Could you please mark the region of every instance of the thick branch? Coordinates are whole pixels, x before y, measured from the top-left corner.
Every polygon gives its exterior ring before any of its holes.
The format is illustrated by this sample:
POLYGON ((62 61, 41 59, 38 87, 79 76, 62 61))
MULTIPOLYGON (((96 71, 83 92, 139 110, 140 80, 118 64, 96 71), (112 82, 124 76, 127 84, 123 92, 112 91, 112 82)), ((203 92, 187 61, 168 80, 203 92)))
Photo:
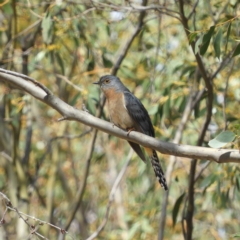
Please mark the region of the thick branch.
POLYGON ((41 84, 34 80, 26 76, 22 77, 24 75, 14 72, 5 70, 0 68, 0 82, 3 82, 14 85, 16 87, 26 92, 45 103, 59 112, 67 120, 79 121, 79 122, 120 138, 134 142, 146 147, 154 149, 164 154, 172 155, 180 157, 192 158, 197 159, 203 159, 213 161, 220 163, 233 162, 240 163, 240 154, 238 150, 226 149, 214 149, 203 147, 198 147, 187 145, 182 145, 164 142, 140 133, 132 131, 128 136, 126 132, 114 126, 110 123, 103 120, 95 117, 91 115, 84 111, 78 110, 64 102, 60 99, 55 96, 41 84))

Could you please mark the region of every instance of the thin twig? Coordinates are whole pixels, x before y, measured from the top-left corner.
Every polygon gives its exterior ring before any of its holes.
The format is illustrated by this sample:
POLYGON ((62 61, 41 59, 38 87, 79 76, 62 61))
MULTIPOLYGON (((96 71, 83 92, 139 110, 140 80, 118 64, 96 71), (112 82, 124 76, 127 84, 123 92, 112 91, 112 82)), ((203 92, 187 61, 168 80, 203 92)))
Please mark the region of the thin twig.
POLYGON ((65 227, 66 230, 68 230, 75 216, 78 209, 82 202, 83 196, 84 195, 87 183, 87 179, 89 174, 91 161, 94 147, 97 135, 97 129, 95 129, 93 133, 92 138, 89 144, 89 147, 87 157, 86 164, 84 172, 84 175, 82 180, 82 184, 77 194, 76 198, 76 202, 74 206, 73 210, 70 214, 66 224, 65 227))
POLYGON ((66 76, 56 73, 52 73, 52 72, 45 70, 47 69, 39 65, 34 66, 38 69, 40 69, 44 71, 44 72, 48 74, 52 74, 59 78, 63 80, 68 84, 78 91, 81 92, 84 90, 84 89, 71 82, 66 76))
POLYGON ((52 95, 52 93, 49 89, 39 82, 32 78, 23 74, 7 70, 6 70, 2 68, 0 70, 1 70, 0 72, 7 74, 9 74, 13 76, 21 78, 30 82, 37 86, 43 90, 44 90, 45 93, 49 95, 52 95))
POLYGON ((133 154, 133 150, 131 148, 130 151, 127 157, 126 161, 118 175, 113 185, 109 195, 109 199, 105 214, 104 218, 102 222, 95 232, 85 240, 92 240, 96 238, 101 232, 104 228, 107 223, 109 216, 111 205, 114 199, 115 194, 120 183, 127 169, 129 163, 131 159, 133 154))
POLYGON ((231 58, 233 51, 233 50, 229 52, 222 61, 221 63, 214 73, 213 73, 211 77, 211 82, 223 68, 227 66, 227 64, 232 60, 232 56, 231 58))
POLYGON ((198 173, 196 175, 194 181, 197 182, 197 181, 200 177, 205 169, 212 163, 210 162, 206 162, 202 167, 198 173))
POLYGON ((27 0, 28 4, 29 11, 35 16, 41 20, 45 17, 38 14, 31 9, 31 4, 29 0, 27 0))
POLYGON ((21 218, 28 226, 31 232, 31 234, 34 234, 42 238, 43 239, 47 239, 36 231, 36 227, 32 225, 28 222, 28 219, 31 219, 37 222, 38 222, 39 225, 43 225, 45 224, 50 226, 58 230, 62 233, 68 233, 68 232, 57 226, 45 221, 43 221, 37 218, 30 215, 24 213, 18 210, 16 207, 12 206, 12 204, 10 200, 4 193, 0 192, 0 194, 1 198, 5 200, 5 203, 6 209, 3 215, 1 219, 1 223, 2 222, 4 221, 4 217, 7 211, 6 210, 10 210, 16 212, 19 218, 21 218), (25 217, 27 218, 24 218, 25 217))
POLYGON ((38 161, 38 166, 37 173, 36 173, 32 184, 35 185, 34 182, 35 184, 35 182, 38 178, 38 170, 42 164, 47 155, 51 151, 51 147, 54 141, 56 141, 62 139, 66 139, 70 140, 77 139, 81 138, 88 134, 92 132, 92 128, 78 135, 67 135, 57 136, 50 139, 47 144, 45 153, 44 153, 38 161))
MULTIPOLYGON (((112 70, 112 75, 116 75, 118 70, 119 69, 121 64, 123 60, 126 56, 129 49, 133 41, 137 35, 138 35, 142 28, 144 23, 143 18, 144 20, 145 15, 145 11, 142 11, 139 16, 138 24, 134 32, 125 45, 121 53, 114 66, 112 70)), ((147 0, 144 0, 142 5, 145 6, 147 4, 147 0)))
POLYGON ((186 18, 189 20, 193 14, 194 12, 195 14, 196 8, 198 6, 199 0, 196 0, 196 1, 188 17, 186 18))
POLYGON ((36 230, 34 225, 32 225, 28 222, 28 218, 25 219, 22 215, 27 215, 25 214, 24 214, 21 212, 16 208, 6 207, 9 209, 16 212, 19 218, 23 220, 29 228, 30 232, 30 234, 37 235, 37 236, 42 238, 43 239, 48 240, 48 239, 36 231, 34 230, 36 230))
POLYGON ((77 91, 82 92, 83 90, 84 89, 77 86, 77 85, 73 83, 66 77, 60 74, 56 74, 56 76, 62 79, 66 82, 71 86, 77 90, 77 91))
POLYGON ((0 155, 3 157, 11 163, 12 163, 13 159, 12 161, 12 157, 5 152, 3 150, 2 152, 1 150, 0 155))

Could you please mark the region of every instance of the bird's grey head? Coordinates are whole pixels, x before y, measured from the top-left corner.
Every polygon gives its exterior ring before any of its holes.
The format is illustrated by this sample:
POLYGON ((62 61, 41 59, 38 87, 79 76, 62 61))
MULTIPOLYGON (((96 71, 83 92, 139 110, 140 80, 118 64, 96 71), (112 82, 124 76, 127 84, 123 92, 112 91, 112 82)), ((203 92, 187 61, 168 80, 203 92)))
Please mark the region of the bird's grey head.
POLYGON ((99 81, 94 83, 94 84, 98 84, 103 91, 106 91, 110 89, 114 89, 116 91, 125 91, 127 90, 125 86, 122 83, 118 77, 111 75, 104 75, 106 76, 102 76, 99 80, 99 81))

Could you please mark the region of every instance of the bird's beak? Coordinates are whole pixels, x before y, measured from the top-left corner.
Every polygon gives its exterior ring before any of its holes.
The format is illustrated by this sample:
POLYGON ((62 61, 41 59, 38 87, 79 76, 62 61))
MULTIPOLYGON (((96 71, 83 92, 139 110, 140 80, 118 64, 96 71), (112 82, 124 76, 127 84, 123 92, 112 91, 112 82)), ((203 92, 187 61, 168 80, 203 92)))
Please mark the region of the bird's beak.
POLYGON ((99 85, 101 83, 97 82, 92 83, 95 84, 99 85))

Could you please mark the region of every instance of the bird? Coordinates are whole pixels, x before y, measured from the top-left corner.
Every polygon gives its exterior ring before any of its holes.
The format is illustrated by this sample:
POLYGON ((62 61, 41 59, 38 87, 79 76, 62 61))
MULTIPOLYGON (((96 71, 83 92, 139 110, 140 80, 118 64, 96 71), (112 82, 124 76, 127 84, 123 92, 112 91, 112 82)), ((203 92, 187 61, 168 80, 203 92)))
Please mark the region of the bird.
MULTIPOLYGON (((109 113, 110 121, 116 126, 128 132, 128 136, 131 131, 136 131, 147 135, 153 137, 155 137, 154 129, 150 118, 148 113, 146 109, 138 98, 133 95, 128 88, 124 86, 124 85, 118 77, 113 75, 105 75, 100 77, 99 81, 93 83, 99 85, 106 98, 109 113)), ((150 159, 153 169, 158 180, 161 186, 167 191, 168 189, 167 183, 157 153, 154 149, 144 147, 145 151, 148 155, 150 159)), ((146 163, 146 159, 144 154, 139 144, 129 141, 127 141, 140 158, 146 163)))

